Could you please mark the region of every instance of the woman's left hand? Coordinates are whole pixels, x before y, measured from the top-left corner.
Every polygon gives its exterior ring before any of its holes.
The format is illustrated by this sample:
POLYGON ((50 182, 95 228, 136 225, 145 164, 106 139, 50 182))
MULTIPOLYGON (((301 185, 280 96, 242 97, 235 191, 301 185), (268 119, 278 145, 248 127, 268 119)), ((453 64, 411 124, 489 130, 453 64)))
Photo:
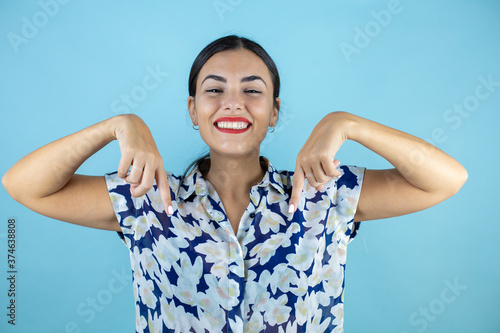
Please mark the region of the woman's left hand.
POLYGON ((333 112, 324 117, 317 125, 299 153, 297 158, 292 192, 288 210, 293 213, 297 208, 306 178, 311 186, 319 191, 330 180, 341 175, 338 169, 339 161, 334 159, 341 146, 347 139, 357 142, 387 160, 395 168, 383 170, 366 170, 363 177, 363 187, 361 191, 354 221, 378 219, 402 215, 428 208, 452 196, 462 187, 468 177, 466 169, 450 156, 423 140, 403 132, 346 112, 333 112))
POLYGON ((293 179, 293 187, 289 205, 289 212, 294 212, 297 208, 306 178, 309 184, 317 190, 322 190, 323 186, 332 179, 341 175, 340 171, 337 168, 340 162, 334 158, 337 152, 348 137, 349 122, 345 112, 333 112, 324 117, 315 127, 308 139, 300 151, 297 157, 295 171, 293 179))

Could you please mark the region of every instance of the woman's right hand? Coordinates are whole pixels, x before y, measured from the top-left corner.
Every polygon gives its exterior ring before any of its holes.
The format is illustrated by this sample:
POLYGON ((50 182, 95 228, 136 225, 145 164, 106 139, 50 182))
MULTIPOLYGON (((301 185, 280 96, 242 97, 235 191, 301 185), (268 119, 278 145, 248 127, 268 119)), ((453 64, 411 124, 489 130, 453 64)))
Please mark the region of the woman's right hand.
POLYGON ((152 188, 155 178, 165 210, 170 216, 173 212, 169 185, 166 173, 163 165, 163 161, 150 131, 148 127, 140 117, 132 114, 128 114, 119 116, 118 124, 115 130, 115 137, 118 141, 120 148, 121 156, 118 168, 118 176, 131 184, 131 192, 132 196, 137 197, 142 196, 152 188))
POLYGON ((115 139, 119 141, 121 156, 117 174, 131 184, 131 194, 136 197, 143 195, 152 187, 155 179, 158 186, 165 211, 171 215, 172 211, 169 186, 162 160, 148 127, 137 115, 120 115, 105 120, 43 146, 20 159, 3 176, 2 183, 12 198, 36 212, 52 218, 92 228, 122 231, 111 203, 104 176, 89 176, 76 174, 77 169, 89 158, 102 148, 115 139))

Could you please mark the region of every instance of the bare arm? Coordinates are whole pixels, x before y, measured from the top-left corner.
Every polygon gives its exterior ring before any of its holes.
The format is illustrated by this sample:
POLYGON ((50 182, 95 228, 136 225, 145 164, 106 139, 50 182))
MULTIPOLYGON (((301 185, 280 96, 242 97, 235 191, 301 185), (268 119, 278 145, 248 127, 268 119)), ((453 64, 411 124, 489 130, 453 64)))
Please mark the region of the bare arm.
POLYGON ((410 213, 430 207, 442 201, 456 193, 467 180, 467 172, 458 162, 444 152, 424 141, 411 135, 366 119, 344 112, 334 112, 324 117, 316 127, 299 154, 296 167, 299 176, 294 179, 294 190, 290 203, 298 203, 305 176, 310 184, 319 190, 329 180, 340 175, 336 168, 338 161, 334 161, 334 156, 345 140, 349 139, 359 143, 383 157, 393 165, 395 169, 379 170, 366 170, 357 210, 354 221, 361 221, 392 217, 410 213))
POLYGON ((379 219, 411 213, 428 208, 450 197, 458 192, 468 178, 467 172, 463 166, 450 156, 436 147, 421 139, 403 132, 360 117, 354 117, 349 130, 349 138, 359 143, 383 157, 393 165, 394 169, 366 171, 357 211, 354 221, 379 219))
POLYGON ((139 117, 131 115, 123 115, 108 119, 46 145, 24 157, 8 170, 2 179, 3 185, 14 199, 34 211, 52 218, 84 226, 100 229, 120 231, 120 227, 114 213, 103 176, 99 177, 76 175, 76 171, 81 164, 100 149, 115 139, 119 141, 121 152, 121 158, 117 174, 131 184, 131 191, 134 196, 144 195, 152 186, 156 177, 165 206, 171 204, 168 183, 161 158, 149 130, 139 117), (133 168, 127 177, 127 171, 132 164, 133 168))

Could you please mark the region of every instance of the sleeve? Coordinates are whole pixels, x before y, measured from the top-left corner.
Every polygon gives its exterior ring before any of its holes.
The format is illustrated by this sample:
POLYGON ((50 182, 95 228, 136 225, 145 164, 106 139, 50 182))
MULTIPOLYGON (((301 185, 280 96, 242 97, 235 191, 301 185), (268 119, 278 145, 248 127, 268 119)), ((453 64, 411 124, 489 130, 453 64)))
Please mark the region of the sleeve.
POLYGON ((333 200, 335 207, 335 216, 340 225, 340 227, 343 232, 342 238, 346 245, 353 240, 355 232, 355 227, 354 218, 357 208, 361 191, 364 175, 366 168, 362 167, 341 165, 339 168, 342 174, 336 181, 336 190, 333 196, 333 200))
POLYGON ((155 236, 163 230, 168 218, 164 210, 159 192, 155 183, 148 193, 140 197, 133 197, 130 192, 130 184, 118 177, 116 172, 105 174, 105 178, 109 194, 115 214, 119 223, 121 230, 118 235, 128 248, 132 251, 134 246, 147 247, 151 243, 155 236))

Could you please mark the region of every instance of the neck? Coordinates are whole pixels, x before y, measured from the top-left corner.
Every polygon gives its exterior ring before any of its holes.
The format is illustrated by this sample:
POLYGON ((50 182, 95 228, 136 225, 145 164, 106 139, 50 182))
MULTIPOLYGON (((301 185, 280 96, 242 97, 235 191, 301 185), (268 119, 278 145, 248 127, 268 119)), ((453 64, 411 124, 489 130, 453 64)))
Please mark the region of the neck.
POLYGON ((210 157, 210 168, 205 177, 212 185, 220 196, 239 196, 241 195, 248 196, 250 191, 251 187, 259 183, 264 176, 265 171, 261 166, 260 159, 258 150, 255 154, 238 157, 234 157, 222 156, 211 150, 210 157))

